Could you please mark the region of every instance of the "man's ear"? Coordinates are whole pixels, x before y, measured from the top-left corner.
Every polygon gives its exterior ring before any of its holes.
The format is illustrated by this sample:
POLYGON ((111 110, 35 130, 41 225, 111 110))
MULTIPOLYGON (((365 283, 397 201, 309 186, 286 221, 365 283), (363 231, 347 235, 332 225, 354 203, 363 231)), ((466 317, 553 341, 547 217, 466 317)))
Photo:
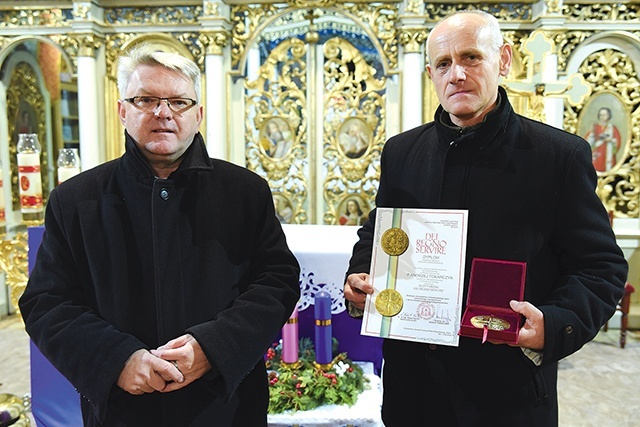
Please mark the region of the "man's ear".
POLYGON ((506 43, 500 48, 500 76, 507 76, 511 70, 512 60, 512 48, 510 44, 506 43))

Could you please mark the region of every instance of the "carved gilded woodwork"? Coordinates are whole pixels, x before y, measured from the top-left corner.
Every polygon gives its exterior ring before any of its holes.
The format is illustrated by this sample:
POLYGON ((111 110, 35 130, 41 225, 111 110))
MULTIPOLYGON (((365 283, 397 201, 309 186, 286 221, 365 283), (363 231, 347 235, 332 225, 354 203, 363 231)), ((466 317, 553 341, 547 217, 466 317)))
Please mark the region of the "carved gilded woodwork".
POLYGON ((197 6, 156 7, 152 6, 144 7, 129 7, 105 8, 104 13, 104 21, 115 26, 146 25, 160 26, 165 25, 174 25, 179 22, 181 25, 188 24, 198 24, 198 18, 202 16, 203 12, 202 6, 197 6))
POLYGON ((273 190, 277 212, 290 223, 306 223, 308 218, 309 157, 307 91, 307 45, 296 37, 284 41, 271 51, 265 61, 261 64, 255 79, 245 81, 245 133, 246 143, 245 147, 247 167, 265 177, 273 190))
MULTIPOLYGON (((394 4, 368 3, 346 3, 327 8, 314 10, 318 18, 325 16, 339 15, 353 21, 357 26, 371 32, 372 40, 379 47, 384 59, 383 63, 389 72, 397 68, 398 45, 396 24, 398 17, 398 6, 394 4)), ((231 50, 231 60, 232 68, 237 70, 246 54, 245 50, 267 24, 275 27, 279 24, 283 24, 287 21, 292 22, 306 21, 306 10, 299 10, 283 8, 271 5, 234 5, 231 10, 232 31, 231 50)))
POLYGON ((637 22, 640 18, 640 5, 631 3, 567 3, 565 2, 562 7, 562 15, 569 21, 574 21, 583 22, 587 21, 610 22, 637 22))
POLYGON ((501 21, 508 22, 525 22, 530 21, 533 17, 532 3, 475 3, 447 3, 425 3, 425 9, 424 13, 428 22, 438 22, 456 11, 465 10, 474 10, 479 9, 491 14, 501 21))
POLYGON ((323 220, 325 224, 340 224, 340 218, 347 214, 349 203, 354 204, 366 215, 373 206, 379 178, 379 164, 380 154, 386 138, 385 77, 376 77, 376 69, 366 62, 359 50, 345 39, 333 38, 324 43, 324 71, 323 152, 323 189, 326 206, 323 220))
POLYGON ((427 37, 427 31, 420 29, 409 29, 405 30, 400 30, 398 36, 398 40, 400 45, 404 47, 406 53, 418 53, 422 51, 422 47, 426 41, 427 37))
POLYGON ((19 315, 20 312, 18 302, 26 287, 28 279, 28 241, 26 232, 19 232, 10 237, 2 235, 0 239, 0 268, 5 274, 5 280, 9 290, 9 295, 11 303, 19 315))
POLYGON ((566 70, 567 62, 573 52, 588 38, 595 33, 591 31, 550 31, 549 34, 555 43, 556 49, 556 53, 558 60, 558 71, 566 70))
POLYGON ((6 28, 42 26, 45 27, 70 27, 70 22, 73 18, 71 9, 53 8, 32 9, 26 8, 20 8, 22 9, 0 10, 0 29, 6 28))
POLYGON ((638 72, 631 57, 624 52, 608 48, 593 53, 585 59, 578 70, 593 87, 593 95, 586 104, 575 107, 565 103, 564 128, 570 132, 581 134, 590 127, 584 124, 598 121, 599 109, 606 107, 614 113, 613 123, 619 128, 621 146, 617 149, 615 165, 599 172, 597 191, 607 210, 613 211, 617 217, 638 217, 639 211, 638 203, 640 174, 639 165, 640 137, 640 105, 638 72), (587 109, 594 98, 603 98, 606 102, 594 108, 587 109))
POLYGON ((63 34, 58 35, 53 35, 47 36, 62 50, 63 50, 71 62, 72 70, 70 70, 73 74, 77 74, 77 65, 80 49, 80 44, 79 39, 70 35, 63 34))

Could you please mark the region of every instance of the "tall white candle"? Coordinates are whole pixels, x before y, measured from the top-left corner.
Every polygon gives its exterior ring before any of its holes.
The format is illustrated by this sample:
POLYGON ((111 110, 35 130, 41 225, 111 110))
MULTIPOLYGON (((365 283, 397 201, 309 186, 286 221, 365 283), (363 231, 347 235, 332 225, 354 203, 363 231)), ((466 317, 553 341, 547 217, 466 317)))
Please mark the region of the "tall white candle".
POLYGON ((40 152, 29 152, 27 153, 17 153, 18 167, 18 173, 20 193, 21 209, 22 213, 38 213, 44 210, 42 189, 42 185, 40 169, 40 152))
POLYGON ((37 134, 33 133, 30 134, 22 133, 19 136, 17 146, 18 181, 21 211, 24 223, 27 224, 33 221, 41 222, 44 209, 40 160, 40 155, 41 149, 37 134))

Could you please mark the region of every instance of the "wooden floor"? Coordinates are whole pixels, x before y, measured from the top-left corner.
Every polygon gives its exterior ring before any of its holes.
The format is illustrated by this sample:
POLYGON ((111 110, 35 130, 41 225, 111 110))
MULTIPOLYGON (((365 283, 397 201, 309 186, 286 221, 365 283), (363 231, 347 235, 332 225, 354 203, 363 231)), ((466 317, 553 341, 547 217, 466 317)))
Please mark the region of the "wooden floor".
MULTIPOLYGON (((578 352, 560 362, 559 373, 560 427, 623 427, 640 426, 640 410, 640 332, 629 332, 626 349, 620 349, 618 345, 619 331, 611 328, 608 333, 602 332, 591 342, 578 352)), ((15 316, 10 316, 0 320, 0 393, 9 393, 21 396, 30 392, 29 351, 28 339, 20 319, 15 316)))

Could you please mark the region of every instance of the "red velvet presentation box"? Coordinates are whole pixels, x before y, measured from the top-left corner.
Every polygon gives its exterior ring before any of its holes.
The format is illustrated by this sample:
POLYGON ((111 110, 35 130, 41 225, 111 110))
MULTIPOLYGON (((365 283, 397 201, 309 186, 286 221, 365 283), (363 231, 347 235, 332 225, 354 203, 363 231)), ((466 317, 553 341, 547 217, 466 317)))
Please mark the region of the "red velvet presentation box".
POLYGON ((522 316, 511 309, 509 305, 510 300, 523 301, 526 270, 526 263, 521 262, 490 259, 474 258, 472 263, 467 303, 462 319, 459 335, 497 342, 517 343, 520 329, 522 316), (499 320, 493 320, 497 318, 507 321, 510 325, 502 330, 495 330, 488 327, 477 327, 472 324, 472 318, 477 325, 479 319, 487 319, 494 325, 505 325, 499 320))

